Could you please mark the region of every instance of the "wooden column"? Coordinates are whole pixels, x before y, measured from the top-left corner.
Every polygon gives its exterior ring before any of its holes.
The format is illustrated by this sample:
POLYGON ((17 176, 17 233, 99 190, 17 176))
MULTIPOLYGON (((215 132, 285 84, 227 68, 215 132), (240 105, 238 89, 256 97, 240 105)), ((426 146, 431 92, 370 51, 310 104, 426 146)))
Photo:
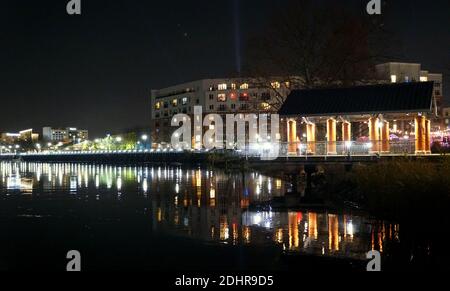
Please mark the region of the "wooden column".
POLYGON ((390 151, 390 123, 385 121, 385 122, 382 123, 381 134, 381 141, 382 139, 381 148, 382 146, 381 151, 384 153, 389 153, 390 151))
POLYGON ((315 154, 316 150, 316 125, 313 123, 308 123, 306 127, 307 129, 307 150, 308 154, 315 154))
POLYGON ((346 121, 342 123, 342 140, 345 142, 351 141, 352 140, 351 135, 351 123, 347 121, 346 121))
POLYGON ((426 150, 426 118, 423 116, 419 116, 415 117, 415 153, 418 154, 425 154, 426 150))
POLYGON ((327 120, 327 139, 328 143, 327 150, 327 154, 329 154, 333 155, 337 154, 336 139, 336 120, 333 118, 331 118, 327 120))
POLYGON ((297 154, 297 124, 296 120, 292 119, 288 119, 287 124, 287 128, 288 134, 287 132, 288 140, 288 154, 297 154))
POLYGON ((425 140, 425 153, 427 154, 431 154, 431 122, 430 120, 426 120, 425 140))
POLYGON ((370 152, 379 152, 379 144, 380 138, 378 125, 379 123, 379 119, 375 117, 373 117, 369 119, 369 139, 372 144, 372 149, 371 147, 370 152))

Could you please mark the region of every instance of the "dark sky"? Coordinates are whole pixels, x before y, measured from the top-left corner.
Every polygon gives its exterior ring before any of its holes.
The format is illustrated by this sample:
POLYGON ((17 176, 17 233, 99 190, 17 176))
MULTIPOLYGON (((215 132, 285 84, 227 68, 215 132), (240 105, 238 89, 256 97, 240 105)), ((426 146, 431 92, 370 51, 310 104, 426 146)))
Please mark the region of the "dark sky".
MULTIPOLYGON (((105 0, 82 0, 82 16, 70 16, 66 14, 65 7, 68 0, 47 0, 23 1, 9 0, 2 2, 2 16, 0 20, 0 96, 1 100, 0 131, 15 131, 32 127, 39 131, 44 126, 75 126, 89 129, 93 136, 136 126, 148 126, 150 117, 149 96, 151 89, 200 78, 225 77, 236 72, 238 58, 244 58, 244 52, 236 54, 236 33, 239 32, 240 47, 244 47, 248 36, 257 33, 263 29, 273 10, 287 0, 185 0, 181 1, 105 0), (238 30, 235 20, 239 19, 238 30)), ((422 62, 424 69, 447 73, 444 92, 450 92, 448 71, 450 51, 450 2, 446 0, 421 1, 417 0, 388 0, 388 29, 394 33, 399 42, 398 49, 399 60, 422 62)), ((368 0, 340 1, 345 5, 363 9, 368 0)))

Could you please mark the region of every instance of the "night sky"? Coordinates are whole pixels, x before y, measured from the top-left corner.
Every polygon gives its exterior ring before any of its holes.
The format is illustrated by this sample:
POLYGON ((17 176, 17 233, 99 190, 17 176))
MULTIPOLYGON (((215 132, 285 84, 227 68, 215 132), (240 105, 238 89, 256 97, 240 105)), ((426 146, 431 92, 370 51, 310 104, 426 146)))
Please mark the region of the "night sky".
MULTIPOLYGON (((2 2, 2 16, 0 20, 0 96, 1 100, 0 131, 16 131, 27 128, 33 128, 39 132, 43 126, 73 126, 89 129, 92 137, 137 126, 148 126, 150 117, 149 90, 201 78, 226 77, 237 72, 245 55, 244 50, 248 37, 262 31, 274 10, 281 8, 285 0, 211 0, 157 1, 129 0, 125 1, 97 0, 82 0, 82 16, 68 16, 65 9, 68 0, 43 0, 25 1, 10 0, 2 2)), ((423 69, 445 73, 445 97, 450 100, 450 19, 450 2, 446 0, 412 0, 408 1, 390 0, 388 6, 386 27, 393 33, 398 41, 398 59, 392 61, 411 61, 423 63, 423 69)), ((357 9, 365 9, 366 0, 349 0, 340 2, 357 9)))

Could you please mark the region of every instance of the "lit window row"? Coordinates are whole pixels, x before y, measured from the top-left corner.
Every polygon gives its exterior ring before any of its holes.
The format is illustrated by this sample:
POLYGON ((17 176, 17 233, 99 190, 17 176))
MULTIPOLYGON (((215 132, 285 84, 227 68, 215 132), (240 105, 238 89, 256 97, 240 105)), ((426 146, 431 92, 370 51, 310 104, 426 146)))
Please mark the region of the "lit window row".
MULTIPOLYGON (((188 97, 184 97, 180 99, 180 100, 176 98, 177 99, 172 99, 170 103, 172 106, 173 107, 177 107, 180 102, 183 106, 188 104, 189 102, 189 101, 188 97)), ((155 104, 155 108, 156 110, 160 110, 162 108, 168 108, 169 106, 169 102, 165 101, 165 102, 160 101, 155 104)))

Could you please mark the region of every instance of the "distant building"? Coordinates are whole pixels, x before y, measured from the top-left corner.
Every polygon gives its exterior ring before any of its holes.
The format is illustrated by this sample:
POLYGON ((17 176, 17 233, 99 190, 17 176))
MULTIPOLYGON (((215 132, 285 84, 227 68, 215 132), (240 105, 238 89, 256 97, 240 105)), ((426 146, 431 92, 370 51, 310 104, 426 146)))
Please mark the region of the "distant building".
POLYGON ((242 113, 249 112, 253 113, 274 111, 271 104, 277 103, 276 96, 287 96, 290 86, 289 82, 272 81, 262 85, 261 80, 257 79, 229 78, 231 79, 205 79, 177 85, 157 90, 151 91, 151 135, 153 143, 170 142, 171 135, 175 128, 170 125, 171 120, 173 116, 179 113, 187 114, 192 116, 194 112, 194 106, 202 106, 204 115, 213 113, 221 115, 242 113))
POLYGON ((88 139, 88 130, 82 130, 75 128, 71 127, 65 128, 61 128, 43 127, 43 137, 44 141, 53 142, 80 142, 84 141, 88 139))
POLYGON ((35 133, 34 134, 32 129, 26 129, 28 130, 23 130, 17 133, 2 133, 1 136, 1 142, 7 144, 11 144, 23 142, 34 143, 32 142, 37 142, 39 138, 39 134, 35 133))
POLYGON ((415 63, 410 63, 391 62, 382 64, 376 66, 376 70, 378 79, 389 81, 393 83, 412 82, 421 82, 434 81, 434 87, 433 95, 434 105, 434 112, 435 116, 432 120, 432 125, 435 130, 439 130, 444 126, 443 109, 444 104, 443 89, 443 78, 442 74, 429 73, 429 71, 423 70, 421 64, 415 63))

